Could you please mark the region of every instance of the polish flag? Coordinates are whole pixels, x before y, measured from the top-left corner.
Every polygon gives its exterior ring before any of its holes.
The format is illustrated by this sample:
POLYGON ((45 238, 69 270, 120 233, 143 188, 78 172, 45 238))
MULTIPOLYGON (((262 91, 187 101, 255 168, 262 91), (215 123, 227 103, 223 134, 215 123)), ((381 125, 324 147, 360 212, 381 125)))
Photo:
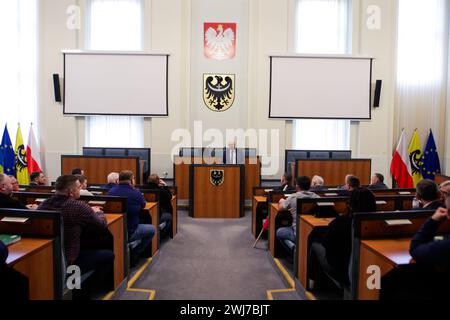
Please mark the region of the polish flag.
POLYGON ((33 172, 42 172, 40 164, 41 162, 39 149, 37 145, 35 135, 34 135, 32 127, 30 129, 28 143, 26 150, 26 154, 28 169, 29 175, 33 172))
POLYGON ((408 149, 406 143, 406 137, 405 130, 403 130, 398 144, 393 156, 390 169, 391 174, 397 183, 399 188, 414 188, 413 182, 411 165, 409 160, 409 156, 408 149))

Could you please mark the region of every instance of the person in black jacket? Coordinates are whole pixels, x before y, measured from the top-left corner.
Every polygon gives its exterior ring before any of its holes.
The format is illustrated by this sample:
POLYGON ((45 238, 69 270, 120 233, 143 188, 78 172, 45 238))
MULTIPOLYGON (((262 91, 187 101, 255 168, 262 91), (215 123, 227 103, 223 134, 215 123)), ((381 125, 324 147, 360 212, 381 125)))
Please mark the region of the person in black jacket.
POLYGON ((19 209, 27 209, 27 207, 11 197, 13 190, 13 186, 11 182, 11 178, 7 175, 3 174, 0 173, 0 208, 19 209))
POLYGON ((348 286, 350 282, 348 272, 352 246, 352 238, 351 231, 353 214, 357 212, 372 212, 376 211, 376 203, 374 194, 369 189, 358 188, 351 191, 348 208, 348 212, 339 216, 331 222, 327 231, 323 239, 317 242, 313 242, 310 249, 308 263, 309 278, 311 281, 310 287, 313 287, 313 283, 319 276, 319 274, 324 273, 332 277, 344 286, 348 286))
POLYGON ((150 189, 158 189, 160 192, 159 204, 161 209, 160 212, 159 222, 160 226, 160 233, 161 239, 168 235, 172 224, 173 216, 173 209, 171 201, 172 197, 172 193, 167 187, 165 182, 156 174, 151 174, 148 179, 147 184, 143 187, 150 189))

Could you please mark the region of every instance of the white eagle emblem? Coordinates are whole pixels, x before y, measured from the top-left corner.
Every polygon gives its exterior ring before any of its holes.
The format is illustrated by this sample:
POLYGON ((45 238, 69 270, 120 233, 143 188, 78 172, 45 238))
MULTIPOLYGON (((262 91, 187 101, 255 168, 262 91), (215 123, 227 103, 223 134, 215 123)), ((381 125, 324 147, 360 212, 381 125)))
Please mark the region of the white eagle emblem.
POLYGON ((235 33, 232 28, 223 29, 223 25, 219 24, 216 29, 210 27, 206 30, 205 35, 205 42, 204 46, 205 52, 205 57, 218 60, 224 60, 233 58, 235 54, 235 33))

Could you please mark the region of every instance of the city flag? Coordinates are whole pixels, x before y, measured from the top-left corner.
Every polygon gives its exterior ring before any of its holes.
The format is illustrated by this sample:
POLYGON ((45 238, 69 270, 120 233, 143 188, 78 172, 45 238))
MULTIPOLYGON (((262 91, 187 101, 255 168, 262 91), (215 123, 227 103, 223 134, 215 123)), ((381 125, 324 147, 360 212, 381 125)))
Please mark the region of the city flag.
POLYGON ((1 144, 0 149, 3 155, 3 170, 5 174, 10 175, 16 176, 15 161, 15 155, 7 127, 7 125, 5 125, 5 127, 3 135, 1 144))
POLYGON ((20 126, 19 124, 17 131, 15 149, 16 164, 17 178, 19 184, 25 185, 29 184, 29 175, 27 166, 26 151, 23 141, 22 135, 21 133, 20 126))
POLYGON ((422 166, 422 155, 420 139, 417 128, 413 134, 413 136, 410 144, 408 150, 409 158, 411 166, 411 172, 414 188, 417 184, 417 183, 423 179, 422 175, 420 171, 420 170, 422 166))
POLYGON ((441 173, 440 163, 438 154, 437 149, 432 131, 430 130, 423 156, 421 171, 422 174, 425 179, 435 180, 435 175, 441 173))
POLYGON ((28 144, 26 150, 26 157, 28 168, 28 173, 30 174, 33 172, 42 172, 40 164, 41 162, 40 157, 40 153, 33 130, 33 127, 31 126, 29 134, 28 144))
POLYGON ((413 182, 411 174, 411 165, 409 160, 408 153, 405 140, 406 140, 406 135, 404 130, 403 130, 399 141, 393 156, 390 169, 391 174, 397 183, 399 188, 413 188, 413 182))

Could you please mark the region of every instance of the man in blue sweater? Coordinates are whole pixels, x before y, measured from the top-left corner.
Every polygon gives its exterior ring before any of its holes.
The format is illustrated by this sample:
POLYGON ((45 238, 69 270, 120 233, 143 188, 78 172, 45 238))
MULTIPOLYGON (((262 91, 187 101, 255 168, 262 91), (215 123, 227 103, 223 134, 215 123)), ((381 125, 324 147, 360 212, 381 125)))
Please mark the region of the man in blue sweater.
POLYGON ((127 206, 128 242, 133 242, 137 240, 141 241, 132 252, 137 257, 143 253, 149 246, 152 239, 155 233, 155 229, 152 225, 146 224, 140 224, 140 211, 146 206, 146 202, 141 192, 134 188, 135 182, 135 178, 133 172, 129 171, 122 171, 119 175, 119 184, 111 189, 107 194, 111 196, 127 197, 127 206))

